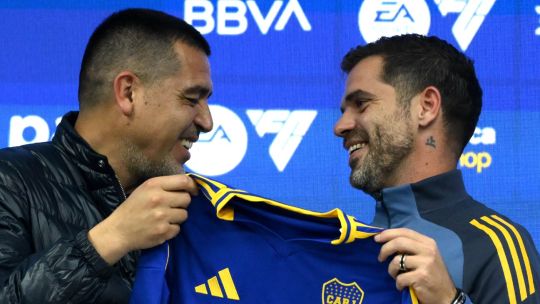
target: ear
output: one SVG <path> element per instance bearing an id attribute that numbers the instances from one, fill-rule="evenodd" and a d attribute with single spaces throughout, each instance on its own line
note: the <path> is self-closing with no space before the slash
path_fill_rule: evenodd
<path id="1" fill-rule="evenodd" d="M 124 115 L 129 116 L 133 113 L 135 93 L 135 89 L 138 85 L 139 81 L 138 77 L 133 73 L 129 71 L 123 71 L 116 76 L 113 83 L 114 89 L 115 101 L 117 105 L 121 111 Z"/>
<path id="2" fill-rule="evenodd" d="M 425 127 L 428 126 L 435 121 L 436 118 L 440 115 L 441 109 L 441 104 L 442 100 L 440 92 L 436 87 L 432 86 L 428 86 L 424 91 L 420 93 L 419 98 L 420 96 L 419 103 L 420 110 L 418 114 L 418 122 L 421 127 Z"/>

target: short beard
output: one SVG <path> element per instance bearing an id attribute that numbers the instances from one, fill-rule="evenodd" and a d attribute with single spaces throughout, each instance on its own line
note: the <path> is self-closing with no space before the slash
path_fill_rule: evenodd
<path id="1" fill-rule="evenodd" d="M 172 159 L 168 158 L 164 158 L 157 160 L 150 160 L 134 143 L 125 140 L 123 144 L 124 149 L 122 155 L 128 173 L 133 177 L 137 184 L 139 184 L 150 178 L 169 175 L 180 174 L 184 173 L 184 168 Z"/>
<path id="2" fill-rule="evenodd" d="M 358 161 L 352 164 L 353 169 L 350 176 L 350 182 L 352 186 L 369 194 L 373 194 L 388 186 L 386 183 L 391 176 L 395 174 L 396 169 L 400 166 L 404 158 L 411 153 L 414 143 L 413 135 L 411 131 L 412 127 L 409 122 L 407 113 L 397 110 L 392 116 L 384 119 L 387 125 L 376 125 L 373 133 L 369 137 L 369 150 L 361 163 L 358 167 Z M 397 122 L 399 126 L 395 127 Z"/>

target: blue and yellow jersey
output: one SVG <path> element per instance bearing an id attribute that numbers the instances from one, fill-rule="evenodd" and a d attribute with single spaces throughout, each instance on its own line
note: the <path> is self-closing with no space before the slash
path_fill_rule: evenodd
<path id="1" fill-rule="evenodd" d="M 299 303 L 348 304 L 399 303 L 418 303 L 408 290 L 403 292 L 396 290 L 394 281 L 387 273 L 388 264 L 376 261 L 381 247 L 371 238 L 382 229 L 366 225 L 337 209 L 324 213 L 315 212 L 294 207 L 232 188 L 220 183 L 198 175 L 191 175 L 199 185 L 200 191 L 189 206 L 189 219 L 182 225 L 180 234 L 165 244 L 143 252 L 140 258 L 131 303 Z"/>

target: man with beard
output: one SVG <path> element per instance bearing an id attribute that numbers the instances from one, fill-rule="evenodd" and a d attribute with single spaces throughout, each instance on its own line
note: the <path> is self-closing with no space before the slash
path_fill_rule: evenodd
<path id="1" fill-rule="evenodd" d="M 0 303 L 126 303 L 129 299 L 138 250 L 155 246 L 177 235 L 187 216 L 186 209 L 197 189 L 195 183 L 183 173 L 183 165 L 190 157 L 188 150 L 197 139 L 199 132 L 211 131 L 212 121 L 207 102 L 212 90 L 208 57 L 211 49 L 201 34 L 184 21 L 161 12 L 142 9 L 129 9 L 112 14 L 92 33 L 83 58 L 79 82 L 79 96 L 80 112 L 71 112 L 64 116 L 51 142 L 4 149 L 0 153 Z"/>
<path id="2" fill-rule="evenodd" d="M 476 77 L 472 61 L 449 44 L 437 38 L 411 34 L 386 38 L 351 50 L 342 60 L 342 69 L 348 74 L 344 97 L 341 106 L 342 115 L 334 127 L 335 134 L 343 138 L 351 169 L 350 181 L 353 186 L 376 198 L 376 213 L 373 225 L 389 228 L 374 238 L 382 245 L 378 260 L 390 259 L 389 274 L 396 279 L 397 289 L 412 287 L 421 303 L 540 303 L 540 258 L 529 233 L 522 227 L 471 198 L 466 192 L 460 171 L 456 169 L 458 159 L 473 133 L 481 111 L 482 91 Z"/>

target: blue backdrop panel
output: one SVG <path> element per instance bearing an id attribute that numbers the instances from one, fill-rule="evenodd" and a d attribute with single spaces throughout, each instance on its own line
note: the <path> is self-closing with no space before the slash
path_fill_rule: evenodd
<path id="1" fill-rule="evenodd" d="M 227 183 L 286 202 L 319 211 L 340 207 L 365 221 L 371 221 L 374 205 L 372 199 L 349 186 L 347 156 L 341 141 L 333 135 L 332 128 L 340 114 L 338 109 L 345 78 L 339 67 L 342 56 L 354 46 L 368 42 L 383 34 L 397 34 L 404 30 L 441 36 L 475 60 L 478 75 L 484 90 L 484 109 L 476 132 L 460 160 L 468 188 L 476 198 L 527 227 L 540 245 L 540 167 L 539 156 L 540 96 L 540 1 L 476 0 L 309 1 L 305 0 L 91 1 L 2 1 L 0 7 L 0 146 L 4 147 L 51 139 L 60 115 L 76 108 L 79 65 L 88 37 L 101 20 L 114 11 L 128 7 L 144 7 L 158 9 L 188 20 L 202 31 L 212 46 L 211 64 L 215 91 L 211 100 L 216 126 L 193 147 L 193 157 L 187 165 L 190 170 L 212 176 Z"/>

